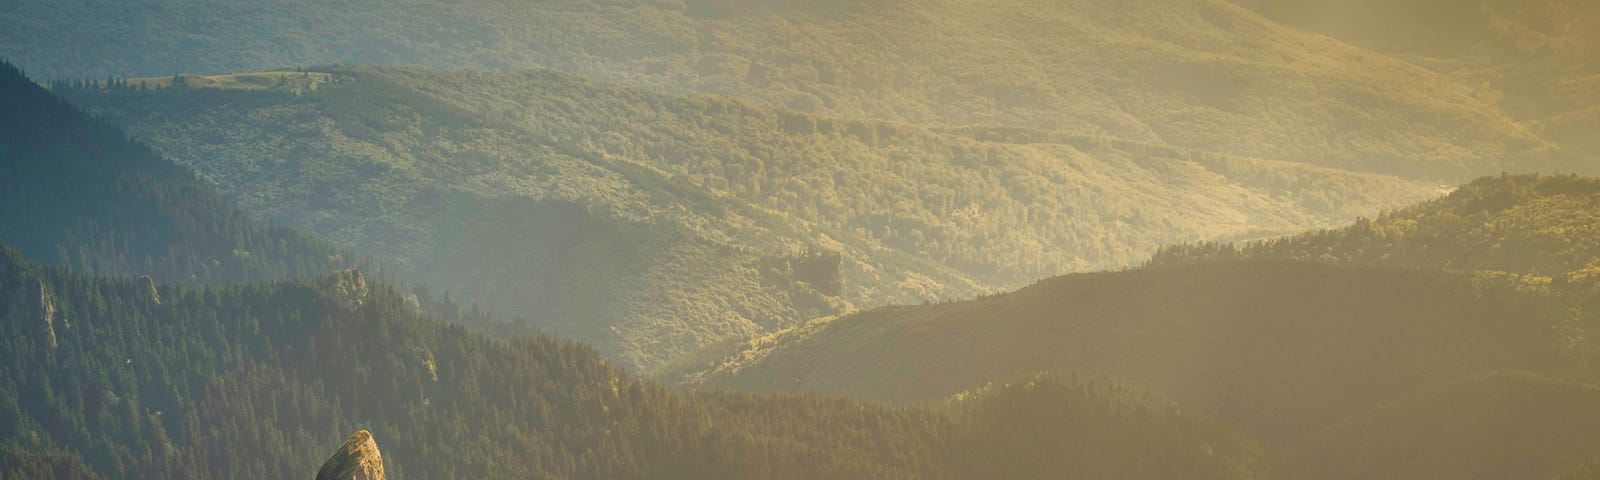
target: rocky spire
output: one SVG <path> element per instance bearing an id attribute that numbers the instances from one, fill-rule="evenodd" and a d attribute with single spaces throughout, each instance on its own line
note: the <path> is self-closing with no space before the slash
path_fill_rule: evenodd
<path id="1" fill-rule="evenodd" d="M 141 289 L 147 291 L 149 297 L 152 302 L 157 305 L 161 305 L 161 298 L 154 280 L 149 275 L 138 277 L 137 281 L 139 284 Z"/>
<path id="2" fill-rule="evenodd" d="M 385 480 L 385 475 L 382 459 L 377 445 L 369 431 L 361 430 L 352 435 L 349 440 L 324 463 L 318 472 L 315 480 Z"/>

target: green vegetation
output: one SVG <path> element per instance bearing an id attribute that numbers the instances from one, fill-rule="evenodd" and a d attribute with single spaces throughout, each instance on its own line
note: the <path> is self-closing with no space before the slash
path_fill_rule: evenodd
<path id="1" fill-rule="evenodd" d="M 1329 39 L 1283 28 L 1233 4 L 1217 0 L 1045 1 L 878 0 L 861 2 L 619 0 L 473 1 L 416 0 L 309 4 L 280 0 L 231 5 L 193 0 L 102 4 L 21 0 L 0 14 L 0 53 L 47 77 L 168 76 L 180 72 L 222 73 L 327 63 L 411 64 L 439 68 L 509 70 L 542 67 L 633 85 L 736 96 L 801 111 L 942 125 L 998 125 L 1045 129 L 1305 163 L 1455 181 L 1500 171 L 1551 168 L 1550 143 L 1497 110 L 1493 96 L 1448 76 Z M 184 12 L 174 26 L 172 12 Z"/>
<path id="2" fill-rule="evenodd" d="M 1498 369 L 1562 370 L 1552 326 L 1565 318 L 1538 306 L 1545 300 L 1538 292 L 1521 292 L 1464 276 L 1400 269 L 1261 260 L 1248 260 L 1057 277 L 1012 293 L 970 301 L 915 307 L 890 307 L 808 324 L 747 342 L 738 352 L 676 367 L 687 383 L 761 391 L 823 391 L 849 396 L 901 401 L 936 399 L 1023 371 L 1101 372 L 1169 395 L 1179 403 L 1274 444 L 1290 441 L 1347 415 L 1382 404 L 1431 382 Z"/>
<path id="3" fill-rule="evenodd" d="M 1388 177 L 1108 139 L 1011 128 L 931 128 L 892 122 L 845 120 L 767 107 L 724 97 L 682 96 L 595 82 L 549 71 L 502 74 L 365 67 L 312 69 L 332 79 L 309 92 L 171 88 L 158 91 L 56 84 L 56 91 L 112 119 L 180 162 L 195 168 L 250 211 L 330 240 L 334 245 L 400 264 L 400 276 L 443 287 L 495 309 L 527 316 L 556 334 L 590 343 L 631 367 L 654 367 L 674 355 L 724 339 L 756 335 L 858 306 L 971 297 L 1058 273 L 1131 265 L 1163 243 L 1281 233 L 1327 224 L 1434 195 L 1433 187 Z M 822 271 L 801 272 L 786 266 L 811 251 L 841 257 Z"/>
<path id="4" fill-rule="evenodd" d="M 0 476 L 28 478 L 291 478 L 304 475 L 345 431 L 366 427 L 384 438 L 390 478 L 956 478 L 962 472 L 1006 471 L 1019 476 L 1049 478 L 1064 464 L 1104 478 L 1260 478 L 1266 474 L 1256 446 L 1221 425 L 1182 415 L 1148 395 L 1103 381 L 1042 376 L 932 404 L 896 406 L 805 396 L 713 392 L 678 394 L 612 367 L 591 348 L 546 337 L 472 333 L 457 325 L 498 326 L 508 323 L 419 289 L 407 293 L 347 269 L 307 279 L 224 286 L 185 286 L 125 275 L 103 277 L 25 261 L 19 251 L 0 246 Z M 128 142 L 101 144 L 80 139 L 123 138 L 16 75 L 3 98 L 33 101 L 16 110 L 60 131 L 61 137 L 5 137 L 13 151 L 94 152 L 96 144 L 143 154 L 16 156 L 7 180 L 26 185 L 71 179 L 94 186 L 92 172 L 126 181 L 103 192 L 147 192 L 150 197 L 195 190 L 114 188 L 146 185 L 133 166 L 172 172 L 171 184 L 194 186 L 193 176 Z M 838 294 L 840 254 L 826 251 L 797 251 L 756 261 L 762 280 L 779 289 Z M 616 241 L 636 232 L 603 230 L 584 210 L 522 199 L 507 205 L 511 228 L 544 225 L 553 237 L 582 245 L 584 234 Z M 213 196 L 136 216 L 158 226 L 177 218 L 228 219 L 241 216 Z M 57 214 L 60 224 L 139 198 L 92 195 Z M 185 255 L 206 250 L 185 238 L 254 225 L 243 221 L 175 233 L 166 248 Z M 40 228 L 7 233 L 46 245 L 64 230 Z M 1026 418 L 1046 418 L 1062 428 L 1006 433 Z M 35 178 L 37 170 L 56 164 L 75 166 L 58 177 Z M 39 203 L 36 189 L 18 189 L 21 206 Z M 102 136 L 69 136 L 84 124 Z"/>
<path id="5" fill-rule="evenodd" d="M 1350 226 L 1241 245 L 1204 243 L 1163 247 L 1149 263 L 1158 266 L 1247 257 L 1383 265 L 1404 265 L 1419 268 L 1469 272 L 1484 282 L 1502 284 L 1511 289 L 1543 291 L 1553 295 L 1542 308 L 1565 311 L 1552 316 L 1561 319 L 1552 325 L 1558 334 L 1557 351 L 1586 373 L 1600 366 L 1600 258 L 1599 235 L 1600 179 L 1574 176 L 1502 176 L 1477 180 L 1443 198 L 1381 215 L 1375 220 L 1363 219 Z"/>
<path id="6" fill-rule="evenodd" d="M 1595 266 L 1600 254 L 1600 179 L 1575 176 L 1504 175 L 1475 180 L 1445 197 L 1380 215 L 1373 219 L 1361 219 L 1349 226 L 1240 245 L 1204 243 L 1163 247 L 1150 261 L 1154 266 L 1226 258 L 1257 257 L 1383 265 L 1399 265 L 1466 272 L 1492 271 L 1528 274 L 1549 279 Z"/>
<path id="7" fill-rule="evenodd" d="M 1600 433 L 1600 413 L 1593 407 L 1600 403 L 1600 386 L 1517 372 L 1495 372 L 1443 385 L 1346 420 L 1290 447 L 1288 456 L 1304 471 L 1294 473 L 1300 479 L 1461 479 L 1552 478 L 1568 472 L 1594 452 Z"/>
<path id="8" fill-rule="evenodd" d="M 294 93 L 306 93 L 334 80 L 332 76 L 324 73 L 303 71 L 264 71 L 217 75 L 195 75 L 175 74 L 169 77 L 159 77 L 128 79 L 119 79 L 113 78 L 107 81 L 65 82 L 51 82 L 63 88 L 83 88 L 126 89 L 138 91 L 166 89 L 176 87 L 187 88 L 245 90 L 270 90 Z"/>
<path id="9" fill-rule="evenodd" d="M 0 62 L 0 226 L 0 238 L 31 258 L 67 265 L 87 273 L 148 275 L 163 281 L 216 284 L 289 277 L 307 278 L 351 261 L 318 241 L 286 229 L 263 226 L 227 202 L 216 191 L 187 169 L 178 167 L 106 122 L 95 120 L 35 84 L 9 63 Z"/>
<path id="10" fill-rule="evenodd" d="M 0 449 L 0 478 L 28 479 L 41 478 L 51 478 L 63 480 L 96 480 L 104 478 L 83 464 L 81 458 L 75 455 L 57 452 L 43 451 L 26 451 L 4 444 Z"/>
<path id="11" fill-rule="evenodd" d="M 368 428 L 382 441 L 389 478 L 968 478 L 963 472 L 1008 471 L 1020 478 L 1049 478 L 1060 472 L 1045 467 L 1078 466 L 1097 478 L 1260 478 L 1264 473 L 1257 448 L 1222 426 L 1184 415 L 1142 393 L 1099 381 L 1042 377 L 940 403 L 892 406 L 818 397 L 739 393 L 678 394 L 610 367 L 589 347 L 538 337 L 497 340 L 440 322 L 473 323 L 474 319 L 424 317 L 395 289 L 348 271 L 311 283 L 297 281 L 232 287 L 163 286 L 159 304 L 131 277 L 96 278 L 28 263 L 0 246 L 0 292 L 13 301 L 0 313 L 0 437 L 9 470 L 65 472 L 85 465 L 113 478 L 301 478 L 352 429 Z M 1029 419 L 1046 419 L 1034 430 L 1013 430 L 1012 426 Z"/>
<path id="12" fill-rule="evenodd" d="M 1166 393 L 1180 404 L 1274 445 L 1289 478 L 1534 478 L 1591 472 L 1600 418 L 1594 418 L 1600 325 L 1600 269 L 1594 265 L 1594 226 L 1600 180 L 1574 176 L 1500 176 L 1476 180 L 1444 197 L 1342 228 L 1241 245 L 1206 243 L 1163 248 L 1144 269 L 1057 277 L 1013 293 L 964 302 L 880 309 L 816 321 L 739 344 L 725 343 L 674 362 L 663 373 L 685 384 L 766 391 L 825 391 L 856 397 L 903 401 L 936 398 L 1021 371 L 1099 372 Z"/>

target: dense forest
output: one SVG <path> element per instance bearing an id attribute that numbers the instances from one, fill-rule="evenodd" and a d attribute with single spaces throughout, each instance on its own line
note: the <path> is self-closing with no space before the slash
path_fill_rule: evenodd
<path id="1" fill-rule="evenodd" d="M 704 358 L 702 383 L 758 390 L 819 391 L 899 401 L 942 398 L 994 378 L 1040 370 L 1105 372 L 1171 395 L 1182 404 L 1237 423 L 1270 441 L 1284 441 L 1365 406 L 1374 406 L 1425 381 L 1498 369 L 1552 370 L 1562 368 L 1551 327 L 1558 314 L 1535 308 L 1541 297 L 1465 276 L 1382 267 L 1362 267 L 1269 260 L 1250 260 L 1063 276 L 1011 293 L 965 302 L 877 309 L 835 319 L 822 320 L 745 343 L 737 354 Z"/>
<path id="2" fill-rule="evenodd" d="M 614 368 L 590 347 L 542 336 L 484 335 L 459 325 L 505 325 L 489 314 L 419 289 L 407 292 L 352 270 L 336 270 L 309 279 L 294 270 L 262 271 L 300 279 L 221 286 L 191 285 L 87 268 L 43 265 L 0 243 L 0 336 L 6 344 L 0 350 L 0 474 L 25 478 L 284 478 L 307 474 L 323 451 L 345 431 L 364 427 L 385 438 L 390 478 L 519 477 L 594 478 L 956 478 L 988 470 L 1043 477 L 1064 465 L 1116 478 L 1167 478 L 1180 473 L 1205 478 L 1258 478 L 1269 468 L 1258 446 L 1226 426 L 1179 412 L 1170 402 L 1106 379 L 1030 375 L 938 402 L 896 406 L 823 397 L 723 392 L 677 393 Z M 55 151 L 78 154 L 14 156 L 12 180 L 21 185 L 46 183 L 38 172 L 59 173 L 61 182 L 96 172 L 113 180 L 142 178 L 136 168 L 156 169 L 189 191 L 158 185 L 134 192 L 161 199 L 175 191 L 211 194 L 176 207 L 139 212 L 148 225 L 183 225 L 170 218 L 242 218 L 192 176 L 24 80 L 10 82 L 7 98 L 33 99 L 28 114 L 68 133 L 87 124 L 135 155 L 88 156 L 72 149 L 80 137 L 6 137 L 16 151 Z M 837 255 L 802 252 L 762 266 L 822 292 L 838 292 Z M 40 244 L 64 243 L 70 228 L 40 228 L 8 232 Z M 207 250 L 171 233 L 166 248 L 185 256 Z M 78 208 L 90 210 L 126 200 L 86 195 Z M 220 226 L 293 235 L 286 229 L 256 230 L 243 220 Z M 533 218 L 527 224 L 565 226 L 558 218 Z M 77 165 L 81 170 L 46 170 L 51 165 Z M 206 238 L 214 229 L 178 233 Z M 79 218 L 65 210 L 57 221 Z M 1045 428 L 1017 431 L 1019 423 Z"/>
<path id="3" fill-rule="evenodd" d="M 263 226 L 230 203 L 188 169 L 177 166 L 107 122 L 96 120 L 30 81 L 15 66 L 0 61 L 0 226 L 0 238 L 28 256 L 92 273 L 149 275 L 158 280 L 194 283 L 222 283 L 288 277 L 307 277 L 353 262 L 321 242 L 288 229 Z"/>
<path id="4" fill-rule="evenodd" d="M 682 361 L 671 368 L 687 384 L 767 391 L 825 391 L 853 397 L 906 401 L 934 399 L 1016 372 L 1045 370 L 1105 373 L 1167 394 L 1194 414 L 1215 418 L 1286 452 L 1286 464 L 1330 478 L 1367 477 L 1380 470 L 1388 478 L 1502 478 L 1528 472 L 1552 476 L 1573 467 L 1600 446 L 1589 433 L 1600 427 L 1600 419 L 1592 418 L 1593 363 L 1592 324 L 1574 325 L 1571 311 L 1556 291 L 1516 277 L 1437 273 L 1420 270 L 1265 259 L 1211 261 L 1122 272 L 1067 275 L 1012 293 L 966 302 L 880 309 L 819 321 Z M 1485 374 L 1492 385 L 1456 391 L 1444 385 Z M 1526 444 L 1531 453 L 1514 464 L 1496 463 L 1500 453 Z M 1430 417 L 1389 413 L 1398 408 L 1429 412 Z M 1450 434 L 1455 427 L 1471 429 L 1481 435 Z M 1386 415 L 1404 416 L 1415 424 L 1398 423 Z M 1419 402 L 1416 406 L 1389 406 L 1400 401 Z M 1534 410 L 1550 421 L 1533 421 Z M 1499 380 L 1500 372 L 1520 372 Z"/>
<path id="5" fill-rule="evenodd" d="M 539 336 L 497 340 L 448 324 L 472 320 L 425 316 L 398 291 L 347 269 L 318 279 L 224 287 L 151 286 L 128 277 L 97 278 L 25 262 L 10 248 L 0 248 L 0 290 L 9 300 L 0 325 L 5 343 L 0 371 L 0 431 L 11 472 L 96 472 L 116 478 L 290 478 L 309 475 L 317 459 L 357 426 L 369 429 L 383 441 L 389 478 L 969 478 L 964 472 L 1011 472 L 1021 477 L 1050 477 L 1053 468 L 1069 464 L 1105 478 L 1258 478 L 1266 472 L 1259 448 L 1220 424 L 1185 415 L 1147 393 L 1092 378 L 1028 377 L 943 402 L 893 406 L 821 397 L 717 392 L 679 394 L 611 367 L 592 348 Z"/>
<path id="6" fill-rule="evenodd" d="M 359 63 L 506 70 L 546 67 L 600 79 L 685 92 L 727 94 L 802 111 L 943 125 L 995 125 L 1036 128 L 1352 169 L 1461 181 L 1477 175 L 1545 168 L 1562 159 L 1545 139 L 1497 108 L 1494 90 L 1341 42 L 1280 26 L 1234 4 L 1219 0 L 1053 1 L 866 0 L 858 1 L 577 0 L 367 1 L 314 4 L 277 0 L 228 5 L 192 0 L 112 3 L 18 0 L 0 14 L 0 53 L 45 78 L 164 77 L 179 73 L 215 74 L 300 65 Z"/>
<path id="7" fill-rule="evenodd" d="M 1600 1 L 1577 0 L 388 0 L 211 2 L 200 0 L 0 0 L 0 479 L 358 478 L 791 479 L 1600 479 L 1600 176 Z"/>
<path id="8" fill-rule="evenodd" d="M 1596 259 L 1600 257 L 1600 179 L 1570 175 L 1505 175 L 1474 180 L 1445 197 L 1363 219 L 1345 227 L 1241 244 L 1207 242 L 1163 247 L 1148 263 L 1156 266 L 1223 258 L 1258 257 L 1369 264 L 1399 265 L 1466 272 L 1495 271 L 1559 278 L 1597 267 Z"/>
<path id="9" fill-rule="evenodd" d="M 200 172 L 248 210 L 331 240 L 337 246 L 399 263 L 405 276 L 447 288 L 497 309 L 537 318 L 556 334 L 598 345 L 608 355 L 636 368 L 657 365 L 674 354 L 723 339 L 766 332 L 859 306 L 961 298 L 1024 284 L 1042 276 L 1135 264 L 1163 243 L 1290 233 L 1430 197 L 1438 189 L 1422 182 L 1102 138 L 1020 129 L 973 127 L 949 129 L 818 116 L 721 97 L 670 95 L 543 71 L 504 74 L 365 67 L 330 67 L 308 71 L 198 77 L 139 79 L 53 85 L 54 90 L 122 125 L 166 154 Z M 836 271 L 794 276 L 790 265 L 813 253 L 840 256 Z M 818 283 L 838 283 L 839 289 L 814 288 Z"/>
<path id="10" fill-rule="evenodd" d="M 1506 176 L 1477 179 L 1448 196 L 1341 228 L 1237 246 L 1211 243 L 1165 248 L 1148 266 L 1130 271 L 1067 275 L 1019 291 L 965 302 L 886 308 L 818 321 L 741 343 L 726 343 L 683 358 L 663 370 L 681 383 L 774 391 L 826 391 L 854 397 L 905 401 L 938 398 L 1014 372 L 1044 370 L 1101 372 L 1169 394 L 1180 403 L 1282 449 L 1293 478 L 1493 478 L 1562 475 L 1594 454 L 1600 419 L 1590 415 L 1597 387 L 1600 317 L 1589 218 L 1600 195 L 1600 180 L 1574 176 Z"/>

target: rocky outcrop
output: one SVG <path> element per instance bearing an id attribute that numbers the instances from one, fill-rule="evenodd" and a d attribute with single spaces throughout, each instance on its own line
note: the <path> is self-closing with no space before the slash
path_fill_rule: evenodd
<path id="1" fill-rule="evenodd" d="M 10 319 L 14 318 L 26 322 L 38 321 L 42 323 L 44 339 L 50 348 L 57 348 L 58 342 L 54 327 L 56 312 L 53 296 L 48 286 L 39 280 L 25 278 L 9 287 L 0 283 L 0 318 Z"/>
<path id="2" fill-rule="evenodd" d="M 369 431 L 361 430 L 352 435 L 349 440 L 326 461 L 317 473 L 316 480 L 381 480 L 386 479 L 381 455 L 374 439 Z"/>
<path id="3" fill-rule="evenodd" d="M 141 290 L 147 291 L 149 297 L 153 304 L 160 305 L 161 303 L 161 298 L 155 282 L 151 276 L 140 276 L 137 280 Z"/>
<path id="4" fill-rule="evenodd" d="M 38 291 L 39 306 L 46 328 L 46 335 L 47 341 L 52 349 L 57 348 L 57 340 L 54 328 L 54 323 L 56 308 L 47 288 L 43 282 L 39 282 Z"/>

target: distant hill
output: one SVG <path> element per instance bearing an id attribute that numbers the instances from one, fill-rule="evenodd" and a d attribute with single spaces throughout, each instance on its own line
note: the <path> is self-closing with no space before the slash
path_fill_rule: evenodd
<path id="1" fill-rule="evenodd" d="M 1552 325 L 1562 319 L 1537 307 L 1543 297 L 1470 277 L 1396 268 L 1332 265 L 1271 260 L 1243 260 L 1057 277 L 1012 293 L 970 301 L 914 307 L 883 308 L 808 324 L 736 346 L 725 355 L 707 355 L 696 365 L 682 365 L 690 384 L 768 391 L 817 391 L 897 401 L 938 398 L 1018 372 L 1041 371 L 1104 373 L 1164 393 L 1198 413 L 1220 419 L 1270 443 L 1284 442 L 1439 381 L 1506 367 L 1542 371 L 1560 369 Z"/>
<path id="2" fill-rule="evenodd" d="M 1293 445 L 1286 456 L 1302 470 L 1294 474 L 1295 478 L 1435 479 L 1555 478 L 1570 471 L 1600 447 L 1600 418 L 1593 406 L 1600 402 L 1600 388 L 1593 384 L 1508 372 L 1496 372 L 1442 385 L 1344 421 Z"/>
<path id="3" fill-rule="evenodd" d="M 902 123 L 842 119 L 768 107 L 731 98 L 672 94 L 593 81 L 549 71 L 502 74 L 371 67 L 332 67 L 286 76 L 274 73 L 208 77 L 206 85 L 260 85 L 263 78 L 283 78 L 289 89 L 172 88 L 170 78 L 125 80 L 114 87 L 55 84 L 59 91 L 199 171 L 247 209 L 364 254 L 396 261 L 407 277 L 446 287 L 501 311 L 527 316 L 557 334 L 594 344 L 631 367 L 651 367 L 680 352 L 727 338 L 758 334 L 861 306 L 967 297 L 1065 272 L 1117 267 L 1141 261 L 1160 244 L 1205 239 L 1248 238 L 1330 224 L 1438 194 L 1430 183 L 1104 138 L 1000 127 L 933 128 Z"/>
<path id="4" fill-rule="evenodd" d="M 217 284 L 292 277 L 307 278 L 355 261 L 316 240 L 287 229 L 262 224 L 229 203 L 188 168 L 178 166 L 144 144 L 132 140 L 112 124 L 94 118 L 37 85 L 10 63 L 0 63 L 0 226 L 0 238 L 30 258 L 96 273 L 146 275 L 162 281 Z"/>
<path id="5" fill-rule="evenodd" d="M 680 91 L 733 95 L 799 111 L 955 126 L 975 124 L 1033 128 L 1454 182 L 1481 174 L 1555 168 L 1550 145 L 1535 130 L 1498 111 L 1493 92 L 1375 52 L 1282 27 L 1242 8 L 1219 0 L 965 2 L 952 0 L 770 1 L 581 0 L 448 2 L 429 0 L 311 4 L 282 0 L 227 5 L 191 0 L 160 3 L 67 3 L 21 0 L 0 13 L 0 53 L 47 78 L 171 76 L 176 73 L 214 74 L 301 65 L 360 63 L 510 70 L 543 67 L 629 84 Z"/>
<path id="6" fill-rule="evenodd" d="M 1592 133 L 1600 129 L 1600 64 L 1593 61 L 1600 52 L 1600 4 L 1582 0 L 1492 0 L 1466 3 L 1443 0 L 1236 0 L 1272 19 L 1399 58 L 1447 75 L 1488 94 L 1507 114 L 1530 126 L 1533 131 L 1562 145 L 1577 162 L 1569 167 L 1591 174 L 1600 162 L 1600 138 Z"/>
<path id="7" fill-rule="evenodd" d="M 1135 390 L 1069 377 L 1030 377 L 947 402 L 899 407 L 821 397 L 733 393 L 678 394 L 609 366 L 592 348 L 542 337 L 494 339 L 450 325 L 463 318 L 425 315 L 392 287 L 348 269 L 319 279 L 224 287 L 161 286 L 158 302 L 147 285 L 127 277 L 97 278 L 27 262 L 0 244 L 0 296 L 9 299 L 0 314 L 0 474 L 72 478 L 304 478 L 352 430 L 369 430 L 383 441 L 383 469 L 390 478 L 972 478 L 964 473 L 1004 472 L 1011 478 L 1047 478 L 1068 464 L 1094 478 L 1264 478 L 1260 448 L 1222 425 L 1186 414 Z"/>

